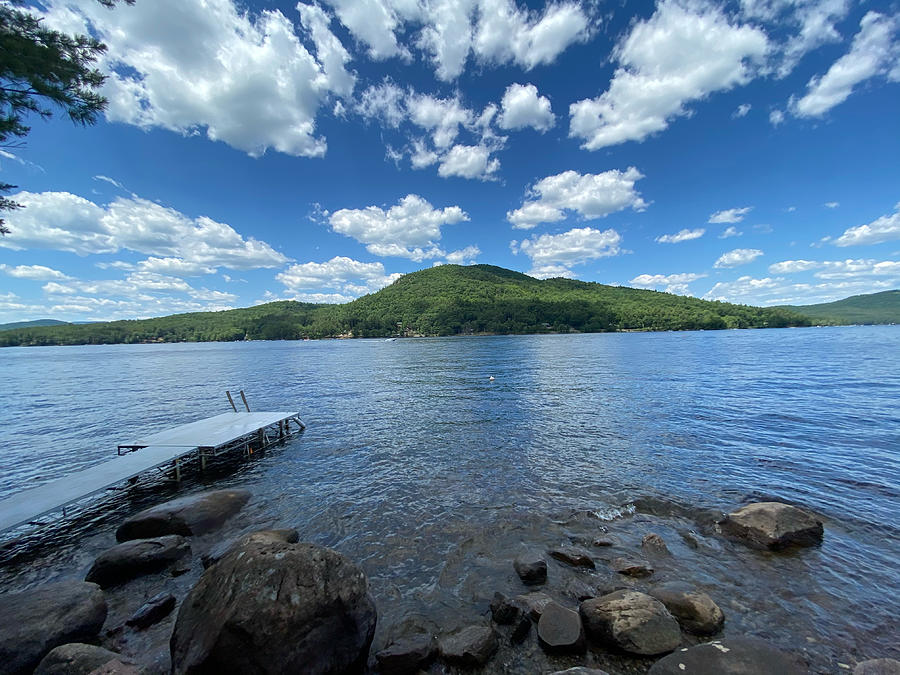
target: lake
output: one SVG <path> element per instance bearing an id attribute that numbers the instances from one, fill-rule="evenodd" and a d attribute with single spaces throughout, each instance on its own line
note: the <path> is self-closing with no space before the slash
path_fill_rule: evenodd
<path id="1" fill-rule="evenodd" d="M 833 672 L 864 658 L 899 657 L 896 614 L 900 575 L 900 328 L 887 326 L 734 331 L 364 340 L 14 348 L 0 350 L 2 381 L 0 498 L 112 457 L 118 442 L 230 409 L 223 391 L 244 389 L 254 410 L 299 410 L 308 429 L 281 447 L 189 476 L 178 489 L 152 481 L 112 495 L 74 519 L 54 520 L 38 534 L 26 534 L 0 550 L 0 582 L 6 588 L 84 572 L 95 554 L 112 544 L 115 527 L 134 510 L 170 496 L 215 487 L 245 486 L 255 494 L 234 528 L 297 527 L 302 538 L 335 548 L 363 566 L 369 576 L 380 614 L 376 648 L 414 622 L 444 629 L 482 618 L 494 590 L 522 592 L 510 561 L 522 550 L 586 541 L 606 530 L 625 549 L 639 554 L 643 534 L 661 533 L 673 555 L 657 565 L 657 579 L 687 578 L 707 590 L 726 612 L 725 634 L 754 634 L 805 656 L 813 672 Z M 708 528 L 711 513 L 727 512 L 745 503 L 773 499 L 804 505 L 826 523 L 823 546 L 780 555 L 757 552 L 719 538 Z M 556 566 L 550 589 L 563 595 L 574 580 L 600 584 L 606 573 L 577 573 Z M 511 672 L 562 664 L 533 650 L 504 657 Z"/>

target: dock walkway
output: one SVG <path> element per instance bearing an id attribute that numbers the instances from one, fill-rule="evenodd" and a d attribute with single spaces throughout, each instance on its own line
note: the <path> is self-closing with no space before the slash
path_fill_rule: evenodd
<path id="1" fill-rule="evenodd" d="M 297 412 L 228 412 L 209 418 L 185 424 L 129 442 L 118 444 L 119 455 L 112 459 L 37 487 L 22 491 L 0 501 L 0 532 L 34 521 L 41 516 L 65 507 L 152 469 L 162 468 L 170 465 L 180 480 L 180 463 L 197 455 L 205 468 L 207 458 L 237 449 L 249 450 L 254 443 L 259 449 L 291 434 L 291 423 L 295 424 L 298 430 L 305 428 Z"/>

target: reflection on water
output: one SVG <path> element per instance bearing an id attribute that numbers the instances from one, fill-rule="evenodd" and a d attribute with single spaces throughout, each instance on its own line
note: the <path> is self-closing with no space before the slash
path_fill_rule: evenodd
<path id="1" fill-rule="evenodd" d="M 900 330 L 889 327 L 790 330 L 343 341 L 4 349 L 0 353 L 6 397 L 0 436 L 6 462 L 0 474 L 0 497 L 106 459 L 121 440 L 225 410 L 224 389 L 245 389 L 255 410 L 299 408 L 309 429 L 283 447 L 188 480 L 180 492 L 230 485 L 247 486 L 256 496 L 234 527 L 293 526 L 307 539 L 333 547 L 362 563 L 372 581 L 381 616 L 375 645 L 388 639 L 410 620 L 445 628 L 481 617 L 494 590 L 517 590 L 510 562 L 519 551 L 573 541 L 588 541 L 605 527 L 620 540 L 608 558 L 639 550 L 641 536 L 653 530 L 663 535 L 675 555 L 657 568 L 658 579 L 689 578 L 707 588 L 727 613 L 726 634 L 753 633 L 806 652 L 815 671 L 832 672 L 840 660 L 896 654 L 893 623 L 898 586 L 897 506 L 900 495 Z M 5 585 L 71 573 L 110 543 L 112 530 L 125 515 L 178 489 L 157 482 L 116 494 L 82 516 L 6 546 L 0 580 Z M 825 545 L 799 554 L 770 556 L 725 543 L 709 532 L 710 511 L 724 511 L 746 501 L 773 498 L 806 505 L 827 521 Z M 555 565 L 550 589 L 564 597 L 576 580 L 601 586 L 610 580 L 605 572 L 577 574 Z M 541 659 L 541 653 L 508 658 Z M 693 532 L 695 549 L 682 535 Z"/>

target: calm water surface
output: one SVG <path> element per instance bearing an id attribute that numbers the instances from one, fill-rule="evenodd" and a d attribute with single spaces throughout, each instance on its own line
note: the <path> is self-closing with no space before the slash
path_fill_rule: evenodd
<path id="1" fill-rule="evenodd" d="M 255 496 L 234 527 L 297 526 L 302 537 L 338 549 L 363 565 L 371 579 L 380 614 L 376 647 L 412 621 L 444 628 L 480 618 L 494 590 L 521 592 L 509 561 L 522 550 L 589 540 L 605 528 L 617 536 L 624 552 L 640 553 L 640 537 L 651 530 L 663 534 L 674 556 L 657 564 L 657 579 L 688 578 L 709 591 L 727 613 L 726 634 L 752 633 L 804 654 L 814 672 L 840 672 L 839 663 L 898 654 L 897 601 L 900 594 L 900 327 L 855 327 L 786 330 L 292 342 L 270 342 L 1 349 L 0 497 L 110 458 L 118 442 L 228 409 L 223 391 L 245 389 L 254 410 L 299 410 L 309 429 L 280 448 L 186 480 L 179 493 L 219 486 L 247 486 Z M 175 490 L 158 483 L 114 495 L 81 516 L 23 536 L 0 553 L 0 584 L 11 587 L 83 571 L 123 517 Z M 710 513 L 728 511 L 745 502 L 770 498 L 806 505 L 826 522 L 824 546 L 788 555 L 763 554 L 723 541 L 708 528 Z M 553 568 L 551 590 L 564 594 L 571 579 L 600 584 L 604 576 Z M 683 536 L 690 531 L 700 546 L 689 546 Z"/>

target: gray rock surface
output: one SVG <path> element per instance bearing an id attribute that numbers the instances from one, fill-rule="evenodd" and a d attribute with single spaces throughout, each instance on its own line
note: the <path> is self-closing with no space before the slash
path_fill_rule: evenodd
<path id="1" fill-rule="evenodd" d="M 170 593 L 162 592 L 152 597 L 137 610 L 126 622 L 127 625 L 140 629 L 144 629 L 160 621 L 171 613 L 176 604 L 176 597 Z"/>
<path id="2" fill-rule="evenodd" d="M 378 671 L 384 675 L 413 675 L 428 666 L 435 659 L 437 648 L 434 638 L 429 634 L 421 633 L 400 638 L 385 648 L 376 653 L 376 660 L 378 667 Z"/>
<path id="3" fill-rule="evenodd" d="M 514 598 L 515 601 L 523 606 L 530 617 L 534 621 L 538 621 L 544 609 L 549 603 L 553 602 L 553 598 L 542 592 L 533 592 L 531 593 L 519 595 Z"/>
<path id="4" fill-rule="evenodd" d="M 723 612 L 710 596 L 688 584 L 681 582 L 669 582 L 655 586 L 648 593 L 663 603 L 672 615 L 676 618 L 683 629 L 698 635 L 709 635 L 719 632 L 723 626 L 725 617 Z"/>
<path id="5" fill-rule="evenodd" d="M 221 541 L 201 555 L 201 564 L 205 570 L 217 562 L 239 541 L 240 537 L 237 537 Z M 274 530 L 267 530 L 273 537 L 278 538 L 288 543 L 295 543 L 299 542 L 299 534 L 296 529 L 276 529 Z"/>
<path id="6" fill-rule="evenodd" d="M 853 671 L 853 675 L 900 675 L 900 661 L 889 658 L 880 658 L 878 659 L 872 659 L 861 662 L 856 665 Z"/>
<path id="7" fill-rule="evenodd" d="M 118 661 L 124 664 L 134 665 L 134 662 L 116 653 L 97 646 L 81 643 L 69 643 L 55 648 L 46 655 L 35 670 L 33 675 L 86 675 L 112 661 Z"/>
<path id="8" fill-rule="evenodd" d="M 549 553 L 554 559 L 574 567 L 583 567 L 591 569 L 595 569 L 595 564 L 589 552 L 583 549 L 572 546 L 562 546 L 549 550 Z"/>
<path id="9" fill-rule="evenodd" d="M 547 652 L 579 652 L 584 651 L 586 644 L 581 619 L 578 612 L 566 608 L 555 602 L 551 602 L 545 607 L 537 626 L 539 643 Z"/>
<path id="10" fill-rule="evenodd" d="M 644 536 L 642 540 L 642 548 L 648 553 L 652 555 L 670 555 L 670 552 L 663 538 L 659 534 L 651 533 Z"/>
<path id="11" fill-rule="evenodd" d="M 507 625 L 514 624 L 524 613 L 524 606 L 521 602 L 511 599 L 502 593 L 496 591 L 490 605 L 492 618 L 497 625 Z"/>
<path id="12" fill-rule="evenodd" d="M 535 556 L 521 556 L 514 561 L 514 568 L 519 577 L 525 584 L 536 585 L 544 583 L 547 578 L 547 563 L 543 558 Z"/>
<path id="13" fill-rule="evenodd" d="M 190 495 L 166 502 L 142 511 L 126 520 L 116 531 L 116 539 L 121 542 L 134 539 L 149 538 L 173 534 L 185 536 L 199 535 L 218 529 L 230 518 L 240 511 L 250 498 L 251 492 L 240 489 L 230 489 L 213 491 Z"/>
<path id="14" fill-rule="evenodd" d="M 805 671 L 788 655 L 760 639 L 748 637 L 733 637 L 698 645 L 677 651 L 656 662 L 649 671 L 649 675 L 799 675 Z"/>
<path id="15" fill-rule="evenodd" d="M 633 654 L 644 655 L 654 655 L 668 652 L 678 647 L 681 642 L 681 633 L 677 621 L 659 601 L 649 595 L 636 591 L 622 590 L 597 598 L 584 601 L 580 606 L 580 614 L 589 638 L 607 646 L 613 646 Z"/>
<path id="16" fill-rule="evenodd" d="M 477 626 L 469 626 L 441 638 L 439 644 L 439 651 L 442 658 L 447 664 L 468 668 L 481 666 L 488 662 L 498 648 L 498 642 L 495 632 L 489 627 L 475 625 Z"/>
<path id="17" fill-rule="evenodd" d="M 620 557 L 613 560 L 610 565 L 615 571 L 626 576 L 637 577 L 646 577 L 652 575 L 654 570 L 651 564 L 647 561 L 639 558 Z"/>
<path id="18" fill-rule="evenodd" d="M 190 553 L 190 546 L 181 535 L 169 535 L 156 538 L 130 540 L 112 547 L 98 556 L 86 576 L 86 581 L 97 584 L 104 588 L 123 583 L 139 576 L 159 571 Z"/>
<path id="19" fill-rule="evenodd" d="M 823 523 L 800 508 L 777 502 L 759 502 L 742 507 L 729 514 L 718 524 L 722 534 L 739 539 L 753 547 L 777 550 L 792 546 L 811 546 L 821 543 L 823 536 Z"/>
<path id="20" fill-rule="evenodd" d="M 246 535 L 216 564 L 206 570 L 180 607 L 170 644 L 173 675 L 202 672 L 283 673 L 350 673 L 365 663 L 376 625 L 376 608 L 370 595 L 366 576 L 359 567 L 335 551 L 308 543 L 289 544 L 271 531 Z"/>
<path id="21" fill-rule="evenodd" d="M 0 595 L 0 660 L 5 674 L 31 673 L 45 655 L 56 647 L 67 643 L 89 641 L 98 634 L 106 619 L 107 607 L 103 593 L 98 585 L 79 581 L 63 581 L 44 585 L 30 590 Z"/>

